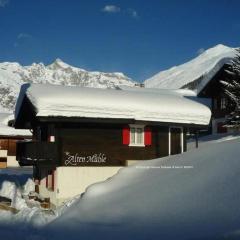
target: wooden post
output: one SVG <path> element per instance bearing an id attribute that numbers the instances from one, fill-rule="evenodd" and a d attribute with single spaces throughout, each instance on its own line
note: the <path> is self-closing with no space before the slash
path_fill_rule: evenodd
<path id="1" fill-rule="evenodd" d="M 39 185 L 35 185 L 35 192 L 39 194 Z"/>
<path id="2" fill-rule="evenodd" d="M 197 149 L 199 144 L 198 141 L 199 131 L 197 130 L 196 129 L 195 136 L 196 143 L 196 147 Z"/>

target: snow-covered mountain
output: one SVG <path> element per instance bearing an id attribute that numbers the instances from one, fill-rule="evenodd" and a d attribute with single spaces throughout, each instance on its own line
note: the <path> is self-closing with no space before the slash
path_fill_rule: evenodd
<path id="1" fill-rule="evenodd" d="M 60 59 L 56 59 L 52 64 L 46 66 L 42 63 L 34 63 L 29 66 L 22 66 L 18 63 L 12 62 L 6 62 L 0 63 L 0 112 L 8 111 L 12 111 L 14 107 L 20 88 L 23 83 L 45 83 L 65 85 L 75 85 L 88 87 L 103 88 L 114 88 L 120 85 L 134 86 L 135 82 L 122 73 L 117 73 L 91 72 L 69 65 L 65 63 Z"/>
<path id="2" fill-rule="evenodd" d="M 175 66 L 167 70 L 159 72 L 159 73 L 148 79 L 144 83 L 147 88 L 177 89 L 182 88 L 188 88 L 194 90 L 198 93 L 225 63 L 229 63 L 233 58 L 236 54 L 235 48 L 228 47 L 220 44 L 214 47 L 207 50 L 192 60 L 179 66 Z M 189 84 L 193 82 L 195 84 Z"/>

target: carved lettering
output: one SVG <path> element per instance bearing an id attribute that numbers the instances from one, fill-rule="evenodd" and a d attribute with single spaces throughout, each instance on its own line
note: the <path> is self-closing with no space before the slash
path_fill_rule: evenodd
<path id="1" fill-rule="evenodd" d="M 92 155 L 84 156 L 82 156 L 78 153 L 72 154 L 69 152 L 65 152 L 66 157 L 65 160 L 65 165 L 68 166 L 76 166 L 81 164 L 82 163 L 98 163 L 102 164 L 107 162 L 106 161 L 107 159 L 105 154 L 101 153 L 96 153 Z"/>

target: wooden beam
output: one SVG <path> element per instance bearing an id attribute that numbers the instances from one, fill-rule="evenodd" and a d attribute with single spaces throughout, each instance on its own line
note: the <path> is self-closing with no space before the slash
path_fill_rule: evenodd
<path id="1" fill-rule="evenodd" d="M 198 149 L 199 144 L 198 139 L 199 135 L 199 131 L 197 129 L 195 133 L 196 149 L 197 147 Z"/>

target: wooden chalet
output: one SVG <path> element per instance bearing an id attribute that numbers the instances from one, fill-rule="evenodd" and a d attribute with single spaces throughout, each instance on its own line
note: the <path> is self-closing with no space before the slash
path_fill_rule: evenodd
<path id="1" fill-rule="evenodd" d="M 12 114 L 6 113 L 0 113 L 0 168 L 14 167 L 18 167 L 19 165 L 17 160 L 16 162 L 16 142 L 20 140 L 32 139 L 31 138 L 32 133 L 28 130 L 18 130 L 11 126 L 11 122 L 13 122 L 14 117 Z"/>
<path id="2" fill-rule="evenodd" d="M 211 101 L 212 119 L 211 123 L 210 128 L 211 133 L 225 133 L 233 131 L 224 127 L 226 119 L 233 110 L 234 110 L 235 106 L 231 99 L 226 95 L 224 91 L 224 85 L 220 82 L 226 80 L 234 77 L 226 71 L 231 69 L 231 64 L 226 63 L 216 71 L 214 75 L 202 84 L 201 88 L 198 87 L 199 83 L 203 82 L 201 78 L 189 83 L 181 88 L 196 89 L 200 88 L 197 92 L 197 97 L 202 98 L 209 98 Z"/>
<path id="3" fill-rule="evenodd" d="M 15 128 L 20 129 L 31 129 L 34 139 L 30 142 L 23 141 L 17 143 L 17 159 L 21 165 L 34 165 L 34 178 L 40 193 L 44 197 L 50 197 L 53 204 L 58 205 L 70 198 L 85 191 L 86 187 L 93 183 L 107 179 L 116 173 L 120 168 L 142 160 L 147 160 L 181 153 L 187 150 L 186 141 L 186 133 L 189 128 L 200 129 L 208 127 L 211 115 L 210 109 L 173 91 L 166 91 L 160 94 L 152 92 L 86 88 L 49 85 L 28 84 L 22 86 L 16 107 Z"/>

